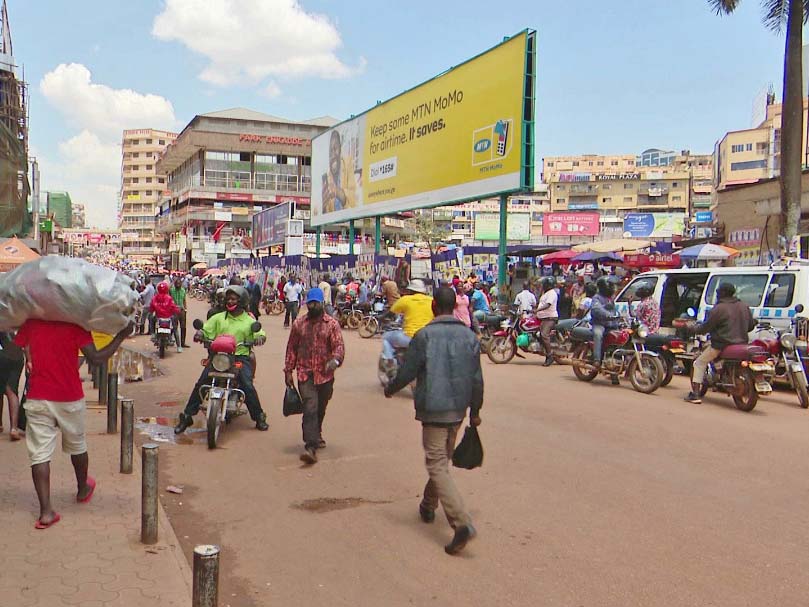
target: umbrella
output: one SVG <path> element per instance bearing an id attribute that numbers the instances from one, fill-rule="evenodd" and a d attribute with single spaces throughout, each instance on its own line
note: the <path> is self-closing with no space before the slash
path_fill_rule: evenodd
<path id="1" fill-rule="evenodd" d="M 192 270 L 203 269 L 207 269 L 208 267 L 206 263 L 204 262 L 200 262 L 195 264 L 191 267 Z"/>
<path id="2" fill-rule="evenodd" d="M 206 277 L 212 275 L 216 275 L 220 276 L 225 274 L 225 270 L 218 268 L 214 268 L 206 271 L 203 275 L 203 277 Z"/>
<path id="3" fill-rule="evenodd" d="M 566 250 L 562 250 L 543 255 L 540 257 L 543 264 L 560 263 L 564 264 L 569 263 L 571 259 L 577 255 L 577 252 L 570 249 Z"/>
<path id="4" fill-rule="evenodd" d="M 701 260 L 723 260 L 738 255 L 739 251 L 729 247 L 707 243 L 688 247 L 678 252 L 682 259 Z"/>
<path id="5" fill-rule="evenodd" d="M 650 241 L 627 239 L 613 239 L 578 245 L 573 247 L 573 250 L 580 252 L 594 251 L 595 252 L 610 252 L 633 251 L 649 248 L 652 244 Z"/>
<path id="6" fill-rule="evenodd" d="M 0 271 L 9 271 L 21 264 L 37 259 L 41 256 L 25 245 L 22 241 L 14 237 L 0 243 Z"/>
<path id="7" fill-rule="evenodd" d="M 593 251 L 587 251 L 589 252 L 580 253 L 573 257 L 571 261 L 576 262 L 590 262 L 621 261 L 621 257 L 611 252 L 601 253 Z"/>

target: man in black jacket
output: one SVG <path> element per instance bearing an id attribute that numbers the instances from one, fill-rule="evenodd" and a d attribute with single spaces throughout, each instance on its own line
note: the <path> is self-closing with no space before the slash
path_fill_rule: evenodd
<path id="1" fill-rule="evenodd" d="M 698 334 L 710 334 L 711 343 L 693 363 L 692 388 L 685 400 L 689 402 L 698 404 L 702 402 L 700 397 L 701 387 L 708 365 L 719 356 L 723 348 L 729 345 L 740 344 L 747 344 L 749 340 L 749 332 L 755 328 L 755 321 L 748 306 L 735 297 L 735 285 L 724 281 L 717 288 L 718 303 L 710 310 L 705 321 L 693 327 L 692 331 Z"/>
<path id="2" fill-rule="evenodd" d="M 449 473 L 449 465 L 454 449 L 457 432 L 469 408 L 471 425 L 478 426 L 481 422 L 479 412 L 483 402 L 483 385 L 479 342 L 473 333 L 453 315 L 455 304 L 455 292 L 447 286 L 436 290 L 433 307 L 436 318 L 415 334 L 409 346 L 404 363 L 397 376 L 384 390 L 388 398 L 416 379 L 417 383 L 414 393 L 416 419 L 422 423 L 426 466 L 429 477 L 419 509 L 421 520 L 426 523 L 433 523 L 439 500 L 451 526 L 455 529 L 454 539 L 444 547 L 448 554 L 457 554 L 476 533 L 462 499 Z"/>

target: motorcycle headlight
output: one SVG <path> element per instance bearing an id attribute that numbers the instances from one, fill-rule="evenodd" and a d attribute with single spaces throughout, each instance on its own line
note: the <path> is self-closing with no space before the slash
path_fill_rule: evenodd
<path id="1" fill-rule="evenodd" d="M 211 360 L 211 364 L 215 371 L 223 373 L 229 371 L 231 366 L 231 362 L 230 358 L 227 354 L 221 353 L 216 353 Z"/>
<path id="2" fill-rule="evenodd" d="M 500 328 L 505 329 L 506 329 L 510 328 L 511 324 L 509 320 L 505 320 L 500 323 Z"/>
<path id="3" fill-rule="evenodd" d="M 637 328 L 636 333 L 637 337 L 641 339 L 645 339 L 648 337 L 649 333 L 648 327 L 644 326 L 645 325 L 641 325 Z"/>
<path id="4" fill-rule="evenodd" d="M 796 336 L 791 333 L 783 333 L 780 338 L 780 343 L 783 348 L 787 350 L 794 350 L 796 343 Z"/>

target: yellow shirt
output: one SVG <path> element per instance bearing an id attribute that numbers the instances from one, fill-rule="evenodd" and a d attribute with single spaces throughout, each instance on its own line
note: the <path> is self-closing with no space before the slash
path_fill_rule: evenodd
<path id="1" fill-rule="evenodd" d="M 429 323 L 434 317 L 432 306 L 433 298 L 424 294 L 417 293 L 400 297 L 390 309 L 395 314 L 404 314 L 403 332 L 408 336 L 412 338 L 418 331 Z"/>

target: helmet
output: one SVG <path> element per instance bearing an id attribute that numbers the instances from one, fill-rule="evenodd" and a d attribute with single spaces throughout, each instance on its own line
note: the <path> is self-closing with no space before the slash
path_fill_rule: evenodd
<path id="1" fill-rule="evenodd" d="M 613 286 L 611 282 L 605 277 L 600 277 L 596 282 L 597 289 L 599 294 L 605 297 L 611 297 L 613 293 Z"/>
<path id="2" fill-rule="evenodd" d="M 235 293 L 239 298 L 239 306 L 245 310 L 249 308 L 249 294 L 247 290 L 243 287 L 239 285 L 232 285 L 227 287 L 225 291 L 225 298 L 231 293 Z"/>
<path id="3" fill-rule="evenodd" d="M 169 285 L 165 282 L 160 282 L 162 283 L 158 284 L 157 291 L 160 294 L 167 294 L 169 291 Z"/>
<path id="4" fill-rule="evenodd" d="M 543 290 L 549 290 L 555 287 L 556 283 L 556 282 L 553 278 L 547 277 L 542 280 L 542 286 Z"/>
<path id="5" fill-rule="evenodd" d="M 222 288 L 217 289 L 215 296 L 217 303 L 221 305 L 224 305 L 225 299 L 225 294 L 226 290 L 224 287 Z"/>

